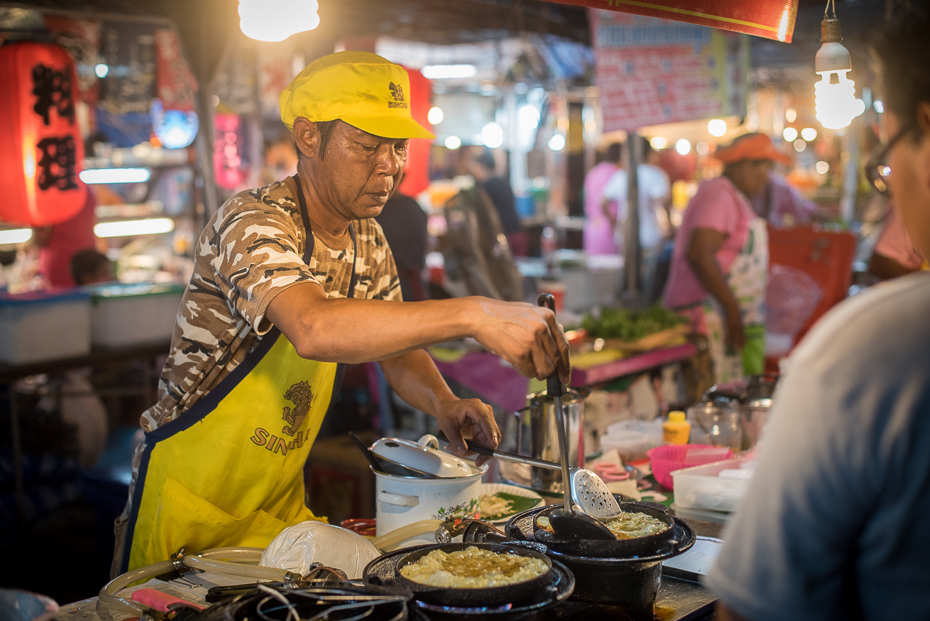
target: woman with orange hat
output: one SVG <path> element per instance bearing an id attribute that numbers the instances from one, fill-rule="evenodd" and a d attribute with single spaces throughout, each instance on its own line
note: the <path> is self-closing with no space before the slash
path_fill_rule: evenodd
<path id="1" fill-rule="evenodd" d="M 717 383 L 739 381 L 746 375 L 762 373 L 764 364 L 765 296 L 768 262 L 767 222 L 755 214 L 748 199 L 766 188 L 773 162 L 789 163 L 790 159 L 776 149 L 769 136 L 752 132 L 737 138 L 729 145 L 718 149 L 714 156 L 725 164 L 721 177 L 703 183 L 687 207 L 677 234 L 668 281 L 663 296 L 665 305 L 691 316 L 696 330 L 707 335 Z"/>

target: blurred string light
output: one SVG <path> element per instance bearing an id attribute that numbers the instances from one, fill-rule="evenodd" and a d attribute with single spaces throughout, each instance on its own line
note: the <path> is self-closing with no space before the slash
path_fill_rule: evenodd
<path id="1" fill-rule="evenodd" d="M 715 137 L 720 137 L 724 135 L 727 131 L 727 124 L 725 120 L 721 119 L 713 119 L 708 122 L 707 130 L 710 134 Z"/>
<path id="2" fill-rule="evenodd" d="M 553 151 L 557 152 L 562 150 L 565 148 L 566 142 L 565 137 L 561 134 L 556 133 L 552 136 L 548 142 L 548 147 Z"/>
<path id="3" fill-rule="evenodd" d="M 447 137 L 444 142 L 445 147 L 451 150 L 455 150 L 461 147 L 462 143 L 461 139 L 457 136 L 452 135 Z"/>
<path id="4" fill-rule="evenodd" d="M 682 138 L 677 141 L 675 145 L 675 149 L 679 154 L 683 156 L 688 154 L 691 150 L 691 143 L 686 139 Z"/>
<path id="5" fill-rule="evenodd" d="M 880 100 L 876 99 L 873 103 L 873 107 L 875 111 L 875 112 L 880 114 L 884 113 L 884 104 L 882 100 Z"/>
<path id="6" fill-rule="evenodd" d="M 94 68 L 95 74 L 100 80 L 108 76 L 109 70 L 109 66 L 104 63 L 97 63 Z"/>
<path id="7" fill-rule="evenodd" d="M 442 122 L 444 118 L 444 114 L 442 109 L 435 106 L 431 107 L 428 113 L 428 120 L 431 125 L 436 125 Z"/>
<path id="8" fill-rule="evenodd" d="M 477 67 L 472 64 L 451 64 L 449 65 L 429 65 L 422 67 L 421 71 L 422 75 L 428 79 L 458 79 L 471 78 L 477 74 Z"/>
<path id="9" fill-rule="evenodd" d="M 0 245 L 9 245 L 25 243 L 31 239 L 33 235 L 33 232 L 31 228 L 24 228 L 20 229 L 14 229 L 0 230 Z"/>
<path id="10" fill-rule="evenodd" d="M 790 127 L 786 127 L 783 131 L 783 139 L 787 142 L 792 142 L 798 138 L 798 132 L 796 128 Z"/>
<path id="11" fill-rule="evenodd" d="M 106 238 L 156 234 L 160 234 L 170 232 L 174 229 L 174 223 L 172 219 L 168 218 L 149 218 L 151 219 L 134 220 L 130 220 L 115 222 L 107 222 L 99 223 L 94 226 L 94 233 L 99 238 Z"/>
<path id="12" fill-rule="evenodd" d="M 651 147 L 655 150 L 660 150 L 665 148 L 668 146 L 668 142 L 666 138 L 661 136 L 656 136 L 650 139 L 650 143 Z"/>
<path id="13" fill-rule="evenodd" d="M 801 130 L 800 134 L 803 139 L 808 142 L 812 142 L 817 138 L 818 134 L 817 129 L 810 127 L 808 127 Z"/>
<path id="14" fill-rule="evenodd" d="M 259 41 L 274 42 L 282 41 L 296 33 L 313 30 L 319 26 L 320 19 L 317 13 L 319 6 L 317 0 L 239 0 L 238 12 L 240 17 L 240 30 L 248 37 Z"/>
<path id="15" fill-rule="evenodd" d="M 800 153 L 806 150 L 807 144 L 803 139 L 799 139 L 794 141 L 793 145 L 796 152 Z"/>
<path id="16" fill-rule="evenodd" d="M 864 112 L 864 101 L 855 98 L 855 83 L 846 76 L 851 69 L 851 60 L 848 50 L 840 43 L 842 39 L 839 21 L 836 16 L 835 7 L 835 0 L 828 0 L 821 26 L 821 38 L 822 44 L 815 57 L 815 71 L 822 77 L 815 85 L 815 115 L 824 127 L 830 129 L 840 129 L 849 126 L 853 119 Z M 832 17 L 827 17 L 832 5 L 833 12 Z"/>
<path id="17" fill-rule="evenodd" d="M 786 122 L 792 123 L 796 121 L 797 117 L 797 112 L 795 108 L 787 108 L 785 112 Z"/>
<path id="18" fill-rule="evenodd" d="M 484 126 L 481 131 L 481 138 L 482 142 L 487 148 L 494 149 L 498 148 L 503 145 L 504 137 L 504 133 L 502 127 L 498 124 L 492 121 Z"/>
<path id="19" fill-rule="evenodd" d="M 815 165 L 815 169 L 819 174 L 824 175 L 828 172 L 830 167 L 828 162 L 820 160 Z"/>
<path id="20" fill-rule="evenodd" d="M 708 143 L 702 141 L 698 143 L 695 147 L 696 152 L 700 155 L 707 155 L 710 150 Z"/>

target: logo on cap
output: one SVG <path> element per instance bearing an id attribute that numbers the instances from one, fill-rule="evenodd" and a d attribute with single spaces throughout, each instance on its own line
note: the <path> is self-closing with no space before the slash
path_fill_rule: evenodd
<path id="1" fill-rule="evenodd" d="M 388 108 L 407 108 L 408 106 L 405 101 L 402 86 L 394 83 L 390 81 L 389 86 L 394 102 L 388 102 Z"/>

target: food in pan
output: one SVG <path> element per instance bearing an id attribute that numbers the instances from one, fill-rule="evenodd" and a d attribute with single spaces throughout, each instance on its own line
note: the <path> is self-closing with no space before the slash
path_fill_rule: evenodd
<path id="1" fill-rule="evenodd" d="M 471 546 L 464 549 L 447 553 L 442 550 L 434 550 L 415 561 L 400 568 L 401 575 L 411 581 L 432 586 L 458 588 L 482 588 L 502 586 L 528 581 L 547 572 L 549 567 L 541 559 L 504 552 L 497 552 Z"/>
<path id="2" fill-rule="evenodd" d="M 638 538 L 658 534 L 667 530 L 670 526 L 663 521 L 644 513 L 622 511 L 618 516 L 601 520 L 619 540 Z M 541 515 L 537 520 L 537 525 L 550 533 L 554 532 L 547 517 Z"/>

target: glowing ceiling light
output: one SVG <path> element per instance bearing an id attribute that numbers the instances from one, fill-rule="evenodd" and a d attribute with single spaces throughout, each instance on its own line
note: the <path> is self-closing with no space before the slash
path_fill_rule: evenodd
<path id="1" fill-rule="evenodd" d="M 150 218 L 152 219 L 132 220 L 99 223 L 94 226 L 94 233 L 99 238 L 105 238 L 142 235 L 159 234 L 170 232 L 174 229 L 174 222 L 169 218 Z"/>
<path id="2" fill-rule="evenodd" d="M 146 168 L 112 168 L 108 169 L 88 169 L 79 173 L 79 179 L 86 184 L 90 185 L 97 184 L 142 183 L 147 182 L 151 176 L 151 171 Z"/>
<path id="3" fill-rule="evenodd" d="M 818 161 L 815 165 L 815 169 L 819 174 L 824 175 L 828 172 L 830 167 L 828 162 L 824 161 Z"/>
<path id="4" fill-rule="evenodd" d="M 815 57 L 815 71 L 821 76 L 821 80 L 815 83 L 815 115 L 824 127 L 830 129 L 840 129 L 849 126 L 853 119 L 864 112 L 864 102 L 855 98 L 855 83 L 846 76 L 851 69 L 851 62 L 848 50 L 840 43 L 842 39 L 839 21 L 836 17 L 834 5 L 832 17 L 828 18 L 826 13 L 821 25 L 821 38 L 822 44 Z M 828 0 L 827 10 L 835 0 Z"/>
<path id="5" fill-rule="evenodd" d="M 808 142 L 812 142 L 817 138 L 818 134 L 817 129 L 810 127 L 802 129 L 800 134 L 803 139 Z"/>
<path id="6" fill-rule="evenodd" d="M 31 239 L 33 235 L 32 229 L 28 228 L 21 229 L 14 229 L 0 230 L 0 245 L 8 245 L 25 243 Z"/>
<path id="7" fill-rule="evenodd" d="M 535 129 L 539 125 L 540 116 L 539 111 L 534 106 L 526 105 L 519 108 L 518 115 L 519 123 L 520 127 L 529 130 Z"/>
<path id="8" fill-rule="evenodd" d="M 666 138 L 661 136 L 656 136 L 650 139 L 650 144 L 654 150 L 660 150 L 665 148 L 668 146 L 668 142 Z"/>
<path id="9" fill-rule="evenodd" d="M 797 139 L 799 134 L 796 128 L 790 127 L 786 127 L 783 131 L 783 137 L 786 142 L 792 142 Z"/>
<path id="10" fill-rule="evenodd" d="M 96 76 L 101 79 L 105 78 L 109 72 L 109 66 L 104 63 L 97 63 L 94 68 Z"/>
<path id="11" fill-rule="evenodd" d="M 796 121 L 797 115 L 797 110 L 794 108 L 787 108 L 785 112 L 786 122 L 792 123 Z"/>
<path id="12" fill-rule="evenodd" d="M 320 25 L 320 19 L 317 13 L 319 6 L 317 0 L 239 0 L 240 29 L 248 37 L 260 41 L 275 42 L 282 41 L 294 34 L 315 29 Z"/>
<path id="13" fill-rule="evenodd" d="M 502 127 L 496 123 L 492 122 L 483 127 L 481 133 L 481 139 L 483 144 L 487 147 L 493 149 L 499 148 L 503 144 L 504 138 L 504 133 Z"/>
<path id="14" fill-rule="evenodd" d="M 431 107 L 428 113 L 428 122 L 433 125 L 436 125 L 442 122 L 444 118 L 444 114 L 442 109 L 435 106 Z"/>
<path id="15" fill-rule="evenodd" d="M 713 119 L 708 122 L 707 130 L 712 136 L 719 137 L 723 136 L 727 130 L 727 125 L 725 120 L 721 119 Z"/>
<path id="16" fill-rule="evenodd" d="M 802 139 L 796 139 L 793 144 L 795 150 L 799 153 L 805 151 L 807 146 L 806 142 Z"/>
<path id="17" fill-rule="evenodd" d="M 687 155 L 691 150 L 691 143 L 686 139 L 682 138 L 677 141 L 675 145 L 676 151 L 681 155 Z"/>
<path id="18" fill-rule="evenodd" d="M 444 142 L 445 147 L 451 150 L 455 150 L 461 147 L 462 141 L 458 136 L 453 135 L 446 138 Z"/>
<path id="19" fill-rule="evenodd" d="M 557 152 L 563 150 L 566 144 L 566 141 L 564 136 L 560 134 L 554 134 L 548 142 L 548 147 L 553 151 Z"/>
<path id="20" fill-rule="evenodd" d="M 423 76 L 429 79 L 461 79 L 473 77 L 477 74 L 477 69 L 475 65 L 471 64 L 455 64 L 451 65 L 429 65 L 422 67 L 421 72 Z"/>

